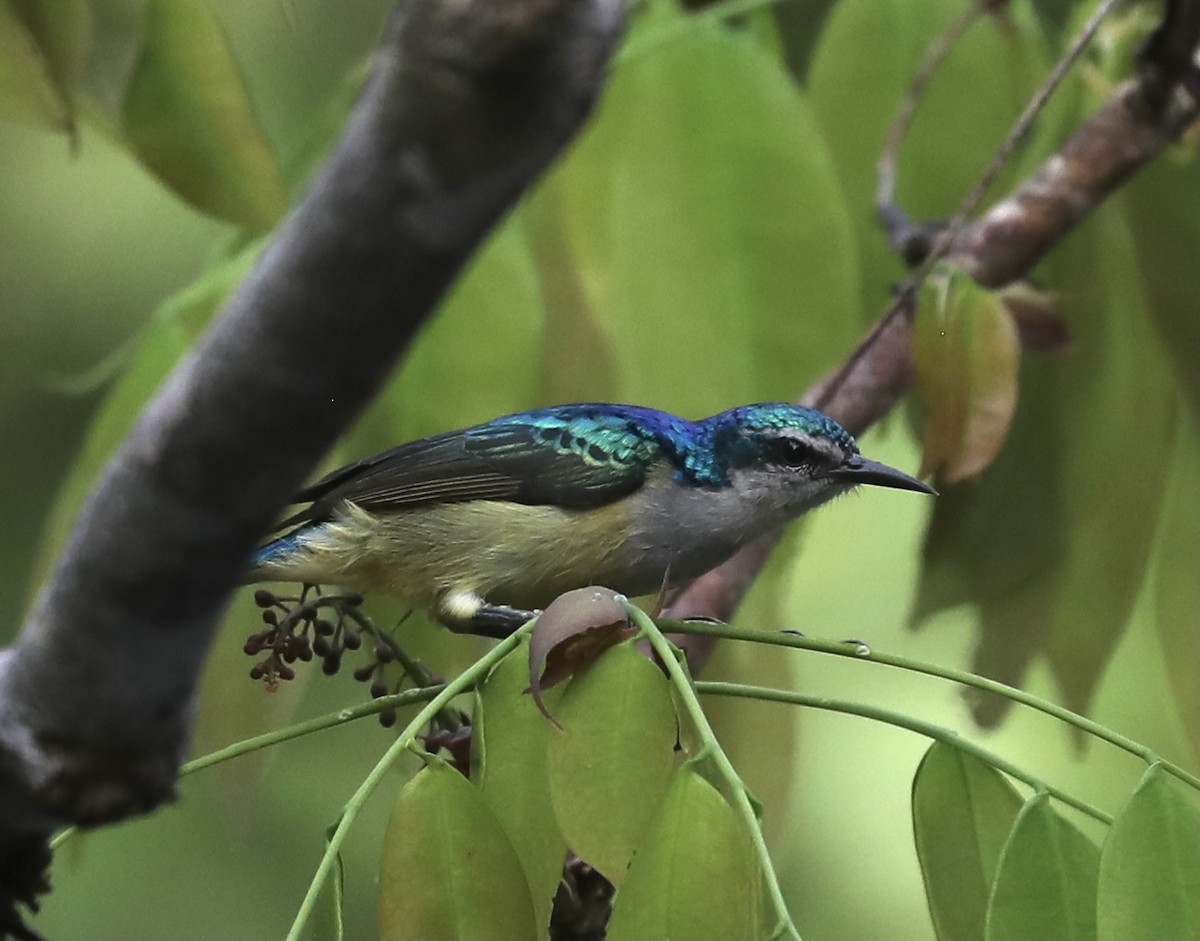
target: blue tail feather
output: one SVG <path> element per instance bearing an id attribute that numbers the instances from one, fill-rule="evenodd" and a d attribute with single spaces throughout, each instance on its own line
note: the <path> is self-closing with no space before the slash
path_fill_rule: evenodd
<path id="1" fill-rule="evenodd" d="M 249 567 L 253 569 L 284 561 L 301 546 L 303 534 L 310 527 L 300 527 L 258 548 L 251 558 Z"/>

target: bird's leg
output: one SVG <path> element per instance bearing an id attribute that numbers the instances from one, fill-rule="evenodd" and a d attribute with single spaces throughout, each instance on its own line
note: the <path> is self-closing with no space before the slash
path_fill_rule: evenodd
<path id="1" fill-rule="evenodd" d="M 445 591 L 439 595 L 435 612 L 438 620 L 454 632 L 504 640 L 540 612 L 512 607 L 507 605 L 489 603 L 479 594 L 473 591 L 457 589 Z"/>
<path id="2" fill-rule="evenodd" d="M 525 623 L 540 613 L 536 610 L 520 609 L 505 605 L 498 605 L 483 603 L 466 622 L 453 622 L 448 625 L 455 632 L 487 637 L 495 639 L 506 639 Z"/>

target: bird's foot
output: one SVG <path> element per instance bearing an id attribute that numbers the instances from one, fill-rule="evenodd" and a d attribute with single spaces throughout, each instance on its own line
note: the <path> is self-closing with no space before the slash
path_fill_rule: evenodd
<path id="1" fill-rule="evenodd" d="M 527 610 L 504 605 L 484 603 L 467 620 L 451 622 L 447 624 L 453 632 L 504 640 L 528 621 L 542 613 L 538 610 Z"/>

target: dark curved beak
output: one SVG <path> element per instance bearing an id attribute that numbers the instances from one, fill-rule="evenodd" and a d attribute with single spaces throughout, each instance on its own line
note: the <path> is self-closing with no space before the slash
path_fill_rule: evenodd
<path id="1" fill-rule="evenodd" d="M 830 471 L 828 476 L 842 483 L 857 485 L 873 485 L 937 495 L 937 491 L 922 481 L 888 465 L 865 458 L 860 455 L 853 455 L 840 466 Z"/>

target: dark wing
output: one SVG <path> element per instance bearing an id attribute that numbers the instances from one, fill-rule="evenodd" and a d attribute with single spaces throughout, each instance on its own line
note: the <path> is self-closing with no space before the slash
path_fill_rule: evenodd
<path id="1" fill-rule="evenodd" d="M 564 406 L 497 419 L 485 424 L 408 443 L 336 470 L 297 494 L 295 503 L 311 501 L 312 505 L 279 524 L 279 528 L 328 519 L 342 503 L 351 502 L 372 513 L 431 504 L 477 500 L 506 500 L 532 505 L 557 505 L 580 508 L 604 505 L 637 489 L 644 481 L 647 469 L 663 452 L 658 437 L 637 420 L 637 411 L 631 407 L 614 413 L 610 407 Z"/>

